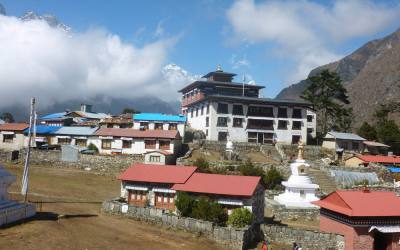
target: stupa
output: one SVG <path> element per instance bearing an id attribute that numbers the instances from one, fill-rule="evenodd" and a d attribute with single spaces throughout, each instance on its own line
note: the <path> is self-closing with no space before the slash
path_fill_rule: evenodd
<path id="1" fill-rule="evenodd" d="M 16 181 L 16 177 L 4 169 L 4 167 L 0 165 L 0 226 L 3 225 L 18 221 L 22 219 L 31 217 L 35 215 L 36 211 L 34 205 L 29 203 L 20 203 L 16 201 L 9 200 L 8 195 L 8 188 L 12 183 Z"/>
<path id="2" fill-rule="evenodd" d="M 294 162 L 290 164 L 291 171 L 291 175 L 287 181 L 283 181 L 282 184 L 285 188 L 285 192 L 279 195 L 274 197 L 274 200 L 287 207 L 296 207 L 309 208 L 316 207 L 315 205 L 311 204 L 311 202 L 319 200 L 315 195 L 316 190 L 319 189 L 319 185 L 313 184 L 311 180 L 306 171 L 309 166 L 304 159 L 304 143 L 299 141 L 298 152 L 298 157 Z"/>

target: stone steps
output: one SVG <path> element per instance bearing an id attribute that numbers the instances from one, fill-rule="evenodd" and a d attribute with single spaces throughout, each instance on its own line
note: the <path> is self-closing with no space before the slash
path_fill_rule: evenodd
<path id="1" fill-rule="evenodd" d="M 309 172 L 310 178 L 312 179 L 313 183 L 318 184 L 320 187 L 320 191 L 324 194 L 328 194 L 336 190 L 337 188 L 336 184 L 333 178 L 330 177 L 326 172 L 316 169 L 311 169 L 310 167 Z"/>

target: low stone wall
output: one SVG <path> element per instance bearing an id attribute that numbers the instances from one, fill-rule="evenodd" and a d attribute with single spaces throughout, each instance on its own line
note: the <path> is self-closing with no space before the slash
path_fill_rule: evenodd
<path id="1" fill-rule="evenodd" d="M 309 209 L 301 208 L 288 208 L 282 205 L 274 204 L 269 206 L 270 207 L 274 216 L 275 220 L 282 221 L 295 221 L 299 220 L 304 221 L 319 221 L 319 208 L 307 208 Z"/>
<path id="2" fill-rule="evenodd" d="M 319 231 L 306 230 L 302 229 L 291 228 L 286 226 L 271 224 L 265 224 L 261 225 L 261 229 L 264 234 L 266 239 L 273 242 L 290 245 L 294 242 L 300 245 L 302 249 L 313 250 L 345 250 L 344 237 L 341 235 L 327 233 L 323 233 Z"/>
<path id="3" fill-rule="evenodd" d="M 127 168 L 136 162 L 143 162 L 144 158 L 142 155 L 96 155 L 80 154 L 79 160 L 76 162 L 69 162 L 61 161 L 61 151 L 57 150 L 52 150 L 48 151 L 42 150 L 32 150 L 31 155 L 30 162 L 33 164 L 45 164 L 50 166 L 59 167 L 75 167 L 80 169 L 91 168 L 89 169 L 105 172 L 112 172 L 116 170 L 119 171 Z M 10 162 L 11 156 L 11 152 L 4 151 L 0 151 L 0 161 Z M 19 157 L 19 162 L 23 162 L 25 157 L 25 152 L 20 150 Z"/>
<path id="4" fill-rule="evenodd" d="M 234 145 L 234 149 L 240 152 L 255 152 L 253 151 L 259 152 L 261 147 L 261 145 L 255 143 L 235 142 L 232 144 Z M 226 148 L 226 142 L 210 141 L 204 140 L 201 146 L 201 147 L 206 150 L 215 151 L 219 151 L 224 152 Z"/>
<path id="5" fill-rule="evenodd" d="M 211 222 L 193 219 L 194 218 L 179 217 L 173 214 L 166 213 L 162 210 L 154 208 L 141 208 L 114 201 L 105 201 L 102 205 L 102 210 L 103 212 L 121 215 L 138 220 L 144 221 L 167 227 L 172 227 L 203 235 L 209 238 L 227 246 L 232 249 L 247 249 L 249 245 L 256 241 L 260 236 L 260 227 L 255 225 L 247 228 L 238 229 L 227 227 L 222 227 L 215 225 Z"/>
<path id="6" fill-rule="evenodd" d="M 326 149 L 319 146 L 310 145 L 306 145 L 305 148 L 304 154 L 304 158 L 307 160 L 316 160 L 334 155 L 336 153 L 332 150 Z M 297 156 L 298 152 L 298 145 L 281 144 L 277 144 L 278 150 L 284 153 L 287 159 L 294 158 L 294 160 Z"/>

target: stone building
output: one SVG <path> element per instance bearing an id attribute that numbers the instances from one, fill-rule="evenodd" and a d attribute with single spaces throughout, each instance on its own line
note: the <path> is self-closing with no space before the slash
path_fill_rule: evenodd
<path id="1" fill-rule="evenodd" d="M 364 190 L 339 190 L 332 193 L 319 201 L 312 202 L 316 205 L 320 207 L 320 230 L 324 232 L 333 233 L 344 235 L 345 239 L 345 250 L 359 249 L 368 250 L 396 250 L 400 249 L 400 198 L 394 192 L 378 191 L 371 191 L 366 189 Z"/>
<path id="2" fill-rule="evenodd" d="M 232 82 L 236 74 L 224 72 L 219 66 L 216 71 L 204 75 L 202 79 L 196 81 L 186 86 L 179 91 L 182 95 L 181 105 L 183 114 L 187 115 L 188 123 L 193 129 L 203 131 L 207 140 L 218 141 L 227 141 L 228 137 L 232 142 L 271 143 L 278 142 L 283 143 L 296 143 L 300 140 L 307 142 L 308 139 L 316 136 L 316 115 L 307 102 L 291 100 L 278 100 L 267 98 L 261 98 L 260 90 L 265 87 L 259 85 L 239 83 Z"/>
<path id="3" fill-rule="evenodd" d="M 161 150 L 154 150 L 156 151 L 151 151 L 144 153 L 144 163 L 149 164 L 169 165 L 175 165 L 176 163 L 176 155 L 167 151 Z"/>
<path id="4" fill-rule="evenodd" d="M 0 149 L 5 150 L 11 151 L 12 150 L 19 150 L 24 148 L 25 137 L 24 134 L 24 130 L 28 128 L 29 126 L 28 124 L 24 123 L 6 123 L 4 124 L 0 124 Z"/>

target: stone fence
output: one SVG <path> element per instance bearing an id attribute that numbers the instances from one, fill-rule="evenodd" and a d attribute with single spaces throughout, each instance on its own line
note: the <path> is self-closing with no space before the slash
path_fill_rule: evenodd
<path id="1" fill-rule="evenodd" d="M 321 146 L 307 145 L 306 144 L 304 154 L 304 158 L 307 160 L 317 160 L 323 158 L 329 157 L 335 154 L 336 153 L 332 150 L 323 148 Z M 298 150 L 298 145 L 294 144 L 293 145 L 285 144 L 276 144 L 277 147 L 279 152 L 283 153 L 286 157 L 288 159 L 292 158 L 295 159 L 297 158 Z"/>
<path id="2" fill-rule="evenodd" d="M 180 217 L 176 215 L 167 213 L 160 209 L 152 208 L 145 208 L 132 206 L 115 201 L 105 201 L 102 205 L 102 211 L 108 213 L 122 215 L 131 218 L 167 227 L 172 227 L 203 235 L 209 238 L 227 246 L 232 249 L 248 249 L 249 246 L 261 238 L 260 225 L 255 225 L 241 229 L 237 229 L 229 227 L 224 227 L 218 226 L 210 222 L 184 217 Z"/>
<path id="3" fill-rule="evenodd" d="M 98 155 L 80 154 L 78 162 L 69 162 L 61 161 L 61 151 L 57 150 L 32 150 L 31 155 L 30 162 L 33 164 L 44 164 L 55 167 L 75 167 L 81 169 L 89 168 L 93 170 L 104 172 L 113 172 L 122 170 L 127 168 L 134 163 L 139 162 L 143 162 L 143 155 Z M 0 151 L 0 161 L 5 162 L 11 162 L 11 152 L 4 151 Z M 25 152 L 23 150 L 19 152 L 19 159 L 16 161 L 23 162 L 25 157 Z"/>
<path id="4" fill-rule="evenodd" d="M 299 220 L 304 221 L 319 221 L 320 209 L 316 207 L 317 208 L 305 208 L 287 207 L 276 202 L 272 200 L 268 200 L 267 202 L 266 200 L 267 208 L 268 209 L 270 209 L 273 215 L 275 220 L 280 221 L 295 221 Z"/>
<path id="5" fill-rule="evenodd" d="M 302 249 L 313 250 L 345 250 L 344 236 L 340 235 L 328 233 L 323 233 L 319 231 L 308 230 L 302 229 L 293 228 L 281 225 L 271 224 L 261 224 L 261 229 L 264 234 L 266 239 L 276 243 L 290 245 L 294 242 L 300 245 Z"/>

